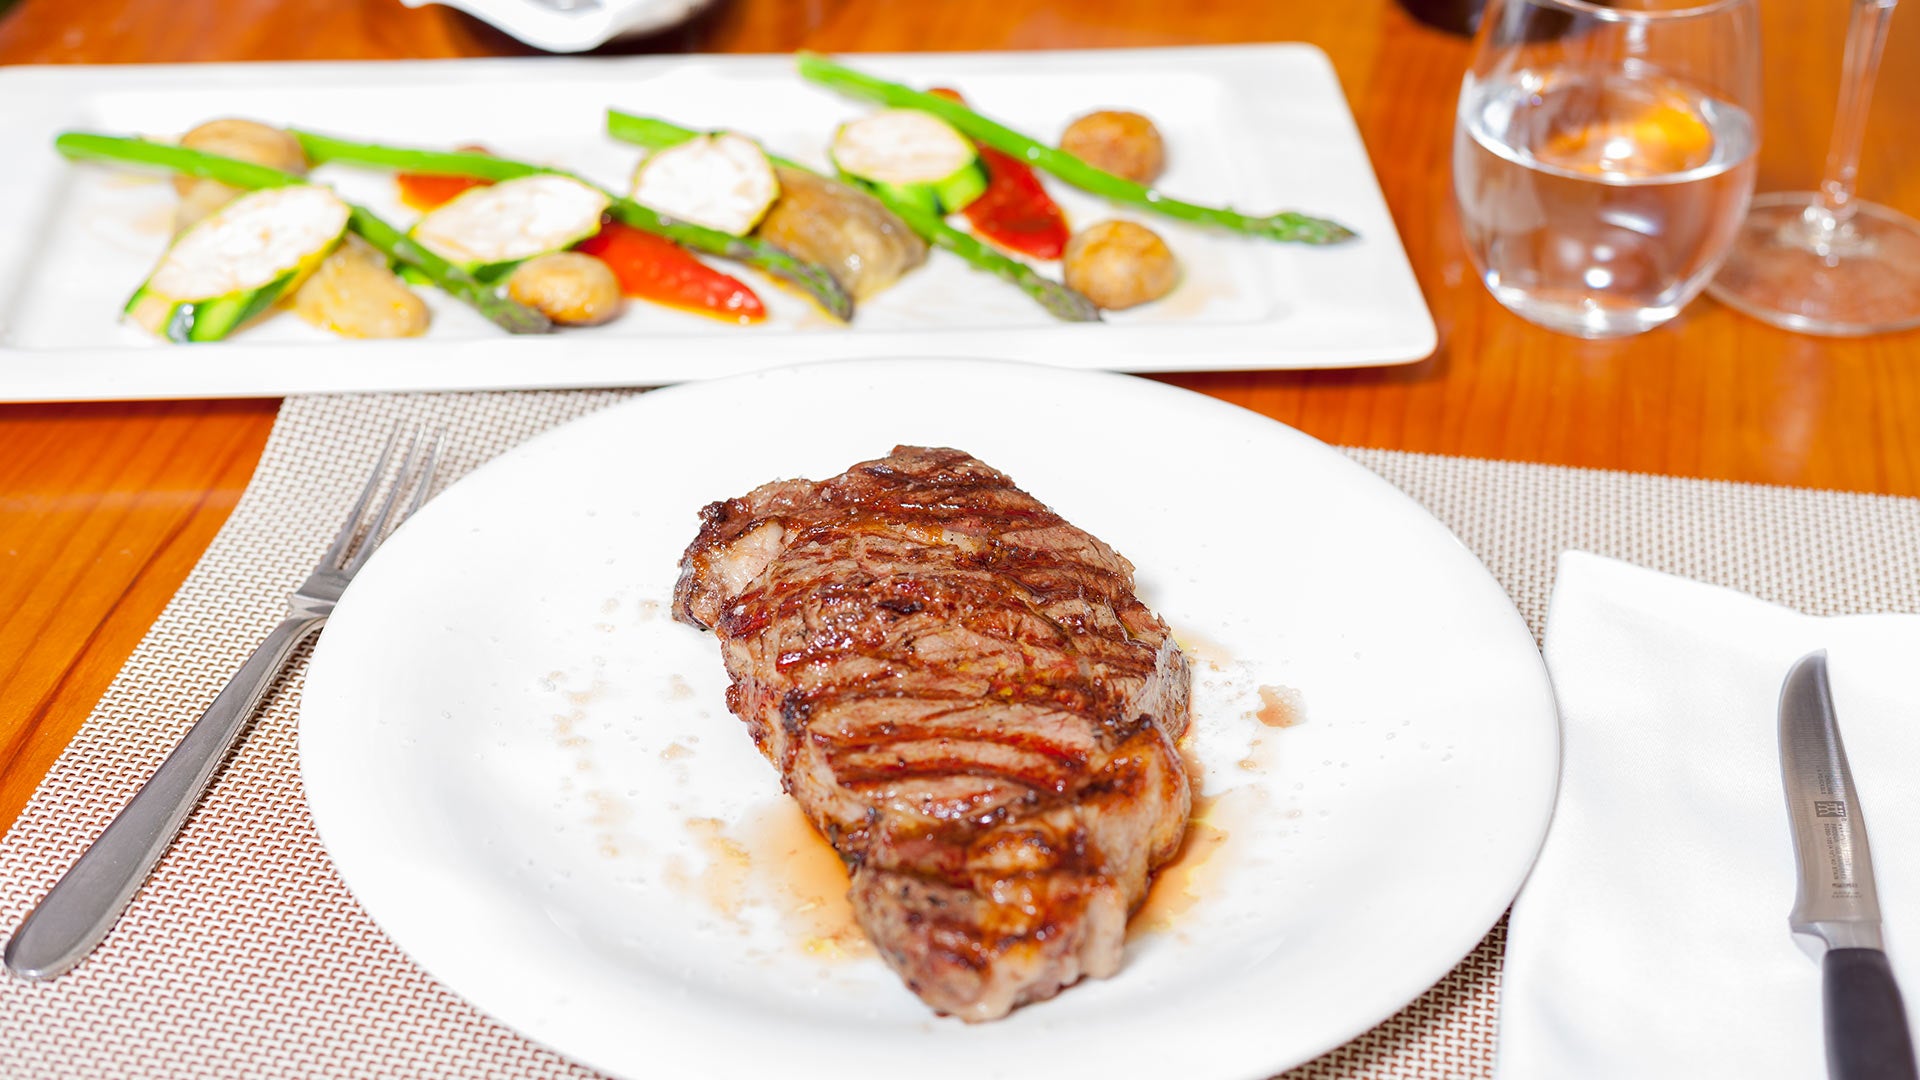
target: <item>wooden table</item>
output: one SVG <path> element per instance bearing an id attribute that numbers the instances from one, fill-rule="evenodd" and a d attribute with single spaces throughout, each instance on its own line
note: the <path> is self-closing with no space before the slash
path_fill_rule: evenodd
<path id="1" fill-rule="evenodd" d="M 609 51 L 840 51 L 1110 47 L 1299 40 L 1324 47 L 1342 79 L 1440 332 L 1439 351 L 1420 365 L 1360 371 L 1181 376 L 1173 381 L 1244 405 L 1339 444 L 1920 496 L 1920 332 L 1839 342 L 1784 334 L 1702 299 L 1668 328 L 1622 342 L 1586 343 L 1546 333 L 1503 311 L 1480 286 L 1464 251 L 1449 196 L 1452 107 L 1469 44 L 1415 24 L 1388 0 L 1280 4 L 1271 0 L 1053 0 L 726 0 L 692 25 Z M 266 440 L 278 403 L 254 401 L 0 407 L 0 828 L 10 822 L 233 508 Z M 92 63 L 444 57 L 531 52 L 484 25 L 439 7 L 410 12 L 393 0 L 22 0 L 0 17 L 0 63 Z M 1829 128 L 1847 12 L 1846 0 L 1762 0 L 1767 58 L 1759 189 L 1808 189 L 1816 180 Z M 1920 214 L 1920 14 L 1894 22 L 1863 167 L 1864 196 Z"/>

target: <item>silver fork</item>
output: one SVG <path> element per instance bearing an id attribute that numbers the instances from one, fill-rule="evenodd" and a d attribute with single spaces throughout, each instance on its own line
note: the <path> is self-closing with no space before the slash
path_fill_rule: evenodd
<path id="1" fill-rule="evenodd" d="M 4 966 L 31 980 L 51 980 L 71 969 L 103 940 L 174 839 L 295 648 L 326 623 L 342 591 L 388 534 L 426 501 L 442 439 L 413 434 L 385 497 L 369 522 L 366 510 L 386 477 L 401 432 L 395 427 L 338 535 L 311 574 L 289 597 L 288 617 L 270 632 L 149 779 L 94 842 L 21 923 L 5 946 Z"/>

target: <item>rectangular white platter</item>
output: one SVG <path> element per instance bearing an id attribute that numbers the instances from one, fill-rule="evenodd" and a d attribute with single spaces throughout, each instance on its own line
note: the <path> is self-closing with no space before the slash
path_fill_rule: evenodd
<path id="1" fill-rule="evenodd" d="M 734 128 L 761 138 L 774 151 L 820 167 L 833 128 L 870 108 L 802 81 L 785 55 L 0 69 L 0 285 L 0 401 L 283 395 L 288 393 L 656 385 L 817 359 L 869 356 L 977 356 L 1139 372 L 1342 367 L 1412 362 L 1432 352 L 1436 333 L 1332 67 L 1322 51 L 1303 44 L 1200 48 L 983 54 L 858 55 L 854 66 L 913 84 L 955 86 L 980 110 L 1042 139 L 1053 139 L 1074 116 L 1103 107 L 1149 114 L 1167 136 L 1169 168 L 1158 186 L 1175 195 L 1263 212 L 1290 207 L 1337 219 L 1359 231 L 1359 241 L 1324 249 L 1277 243 L 1152 219 L 1182 262 L 1186 278 L 1168 299 L 1091 324 L 1060 324 L 1018 290 L 941 252 L 842 326 L 759 274 L 721 263 L 762 295 L 770 318 L 747 328 L 636 302 L 608 326 L 513 338 L 429 287 L 433 329 L 417 340 L 348 342 L 282 312 L 213 345 L 164 345 L 119 322 L 121 307 L 166 246 L 173 197 L 166 177 L 67 163 L 52 150 L 54 135 L 67 128 L 171 138 L 212 117 L 243 116 L 371 141 L 440 147 L 478 141 L 497 153 L 570 167 L 621 191 L 641 153 L 604 135 L 604 110 L 611 106 L 700 128 Z M 389 174 L 329 166 L 314 175 L 401 225 L 411 222 Z M 1048 181 L 1076 227 L 1112 216 L 1150 220 Z"/>

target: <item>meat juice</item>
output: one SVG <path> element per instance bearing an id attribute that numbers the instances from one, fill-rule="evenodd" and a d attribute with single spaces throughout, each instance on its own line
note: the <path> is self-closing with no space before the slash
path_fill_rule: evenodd
<path id="1" fill-rule="evenodd" d="M 705 858 L 705 866 L 696 874 L 678 857 L 670 860 L 665 880 L 681 892 L 702 899 L 712 911 L 737 927 L 746 927 L 751 909 L 764 908 L 776 912 L 794 947 L 816 958 L 835 960 L 871 955 L 874 949 L 856 923 L 848 897 L 849 873 L 836 852 L 807 820 L 795 801 L 782 797 L 756 807 L 732 823 L 715 818 L 690 818 L 683 824 Z"/>
<path id="2" fill-rule="evenodd" d="M 1287 728 L 1302 721 L 1304 708 L 1300 692 L 1286 686 L 1261 685 L 1257 691 L 1262 704 L 1254 715 L 1264 725 L 1270 728 Z"/>
<path id="3" fill-rule="evenodd" d="M 1220 804 L 1224 798 L 1236 794 L 1231 791 L 1222 796 L 1210 797 L 1198 794 L 1199 783 L 1196 777 L 1191 815 L 1180 847 L 1174 857 L 1157 869 L 1144 900 L 1128 925 L 1128 938 L 1138 938 L 1141 934 L 1177 931 L 1186 912 L 1216 890 L 1214 882 L 1222 868 L 1213 859 L 1229 838 L 1230 832 L 1215 822 L 1223 811 Z"/>
<path id="4" fill-rule="evenodd" d="M 834 960 L 873 954 L 873 947 L 856 922 L 848 896 L 850 876 L 838 854 L 810 823 L 794 800 L 783 798 L 748 821 L 744 830 L 746 846 L 758 867 L 777 879 L 783 921 L 798 934 L 802 948 L 810 955 Z"/>
<path id="5" fill-rule="evenodd" d="M 1702 289 L 1717 269 L 1748 206 L 1754 179 L 1755 130 L 1749 113 L 1685 83 L 1648 70 L 1597 76 L 1546 69 L 1495 80 L 1468 79 L 1462 90 L 1454 149 L 1454 185 L 1465 240 L 1485 284 L 1504 305 L 1534 322 L 1583 337 L 1607 337 L 1639 332 L 1669 320 Z"/>

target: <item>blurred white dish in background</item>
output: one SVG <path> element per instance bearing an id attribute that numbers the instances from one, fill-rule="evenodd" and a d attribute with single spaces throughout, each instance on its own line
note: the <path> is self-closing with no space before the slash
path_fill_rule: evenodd
<path id="1" fill-rule="evenodd" d="M 473 141 L 514 157 L 559 163 L 613 190 L 626 190 L 640 151 L 606 136 L 606 109 L 668 116 L 695 129 L 746 129 L 778 153 L 822 168 L 832 131 L 871 109 L 799 78 L 790 55 L 683 55 L 297 63 L 0 67 L 0 146 L 23 148 L 0 173 L 0 400 L 231 396 L 384 391 L 658 385 L 828 358 L 971 354 L 1103 370 L 1186 371 L 1336 367 L 1412 362 L 1434 351 L 1437 333 L 1330 60 L 1310 44 L 1011 53 L 861 54 L 861 68 L 910 84 L 960 86 L 979 109 L 1031 132 L 1055 133 L 1093 104 L 1150 114 L 1170 138 L 1165 187 L 1220 205 L 1309 207 L 1360 231 L 1361 241 L 1317 250 L 1174 224 L 1163 234 L 1185 271 L 1174 295 L 1094 324 L 1062 324 L 1022 292 L 942 252 L 840 327 L 804 300 L 746 270 L 770 317 L 749 328 L 654 304 L 634 304 L 614 322 L 580 333 L 511 336 L 437 290 L 422 290 L 433 321 L 426 335 L 406 340 L 346 341 L 295 318 L 269 318 L 210 349 L 171 348 L 119 323 L 123 304 L 165 251 L 175 197 L 165 177 L 67 163 L 51 146 L 60 130 L 173 133 L 240 109 L 261 121 L 401 145 L 448 146 Z M 388 172 L 327 165 L 314 174 L 342 195 L 405 228 L 416 220 Z M 1117 213 L 1103 201 L 1059 183 L 1050 189 L 1071 221 L 1099 221 Z"/>
<path id="2" fill-rule="evenodd" d="M 590 50 L 619 37 L 660 31 L 682 23 L 711 4 L 713 0 L 400 0 L 408 8 L 420 8 L 436 2 L 477 17 L 525 43 L 550 52 L 572 53 Z"/>

